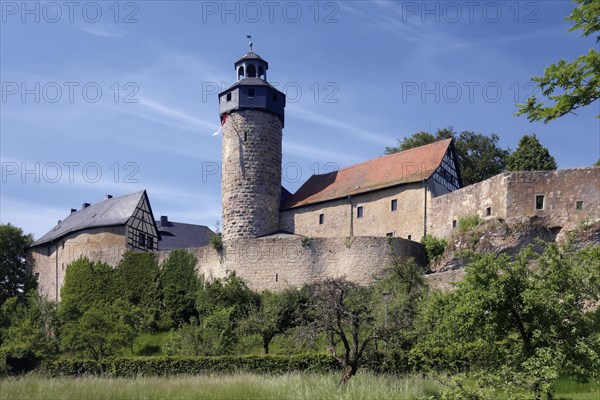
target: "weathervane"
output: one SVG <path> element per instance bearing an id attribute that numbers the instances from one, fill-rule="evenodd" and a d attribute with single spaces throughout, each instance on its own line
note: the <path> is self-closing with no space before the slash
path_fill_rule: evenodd
<path id="1" fill-rule="evenodd" d="M 251 52 L 252 52 L 252 48 L 253 44 L 251 40 L 252 39 L 251 35 L 249 35 L 245 36 L 249 39 L 250 39 L 249 45 L 250 51 Z"/>

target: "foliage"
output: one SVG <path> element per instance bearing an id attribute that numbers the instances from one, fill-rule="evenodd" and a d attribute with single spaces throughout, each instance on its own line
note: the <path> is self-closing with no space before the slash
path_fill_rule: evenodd
<path id="1" fill-rule="evenodd" d="M 289 289 L 281 293 L 276 293 L 265 291 L 260 294 L 260 305 L 252 307 L 247 318 L 241 322 L 241 330 L 246 333 L 253 334 L 259 334 L 262 340 L 263 348 L 265 354 L 269 354 L 269 344 L 274 337 L 298 325 L 301 321 L 301 317 L 302 307 L 305 307 L 308 300 L 304 295 L 304 291 L 293 289 Z"/>
<path id="2" fill-rule="evenodd" d="M 447 245 L 447 240 L 443 238 L 438 238 L 433 236 L 427 233 L 422 239 L 421 243 L 425 246 L 428 261 L 433 262 L 437 260 L 441 257 L 444 252 Z"/>
<path id="3" fill-rule="evenodd" d="M 160 316 L 162 329 L 167 329 L 175 327 L 183 323 L 188 323 L 191 318 L 198 316 L 195 306 L 195 302 L 196 292 L 199 287 L 199 280 L 195 270 L 196 258 L 185 250 L 179 249 L 171 252 L 161 265 L 159 275 L 159 284 L 161 293 Z"/>
<path id="4" fill-rule="evenodd" d="M 86 356 L 98 360 L 117 353 L 122 346 L 132 347 L 142 319 L 140 310 L 130 304 L 122 301 L 111 305 L 104 303 L 97 303 L 95 307 L 89 308 L 79 319 L 67 322 L 64 326 L 61 344 L 65 350 L 81 352 Z"/>
<path id="5" fill-rule="evenodd" d="M 337 361 L 330 356 L 317 354 L 303 354 L 290 356 L 280 355 L 246 356 L 189 357 L 118 357 L 99 360 L 82 360 L 70 358 L 63 358 L 45 363 L 43 370 L 49 375 L 54 376 L 65 375 L 69 376 L 98 375 L 117 377 L 193 374 L 217 372 L 229 372 L 246 371 L 260 373 L 279 373 L 292 371 L 315 372 L 328 372 L 339 368 Z"/>
<path id="6" fill-rule="evenodd" d="M 117 285 L 117 272 L 107 264 L 99 262 L 93 262 L 86 258 L 80 258 L 67 266 L 64 280 L 64 284 L 61 293 L 61 301 L 59 307 L 59 311 L 62 318 L 66 321 L 74 321 L 81 317 L 84 313 L 98 304 L 111 304 L 115 298 L 119 296 L 120 291 Z"/>
<path id="7" fill-rule="evenodd" d="M 236 321 L 248 315 L 250 308 L 259 304 L 259 295 L 248 288 L 244 280 L 236 275 L 235 271 L 229 271 L 226 277 L 214 279 L 213 281 L 206 283 L 198 292 L 196 300 L 196 306 L 201 320 L 221 308 L 233 307 L 232 316 Z"/>
<path id="8" fill-rule="evenodd" d="M 347 383 L 351 377 L 355 375 L 358 370 L 364 354 L 367 349 L 375 340 L 380 339 L 377 321 L 373 312 L 374 303 L 372 293 L 374 287 L 363 287 L 342 278 L 335 279 L 329 278 L 311 286 L 312 295 L 317 316 L 315 327 L 327 335 L 332 356 L 344 366 L 345 370 L 341 383 Z M 338 358 L 336 346 L 340 341 L 343 348 L 343 355 Z"/>
<path id="9" fill-rule="evenodd" d="M 150 252 L 126 252 L 120 262 L 117 268 L 117 282 L 119 290 L 119 296 L 133 305 L 146 307 L 155 303 L 158 297 L 157 284 L 158 273 L 159 271 L 156 256 Z"/>
<path id="10" fill-rule="evenodd" d="M 600 158 L 599 158 L 593 166 L 600 166 Z"/>
<path id="11" fill-rule="evenodd" d="M 519 141 L 518 146 L 513 153 L 509 156 L 507 166 L 507 171 L 534 171 L 557 170 L 557 165 L 555 159 L 550 154 L 547 148 L 540 143 L 535 134 L 530 135 L 524 135 Z"/>
<path id="12" fill-rule="evenodd" d="M 0 308 L 0 346 L 1 364 L 8 362 L 6 366 L 0 365 L 0 371 L 6 367 L 10 372 L 18 372 L 33 369 L 41 359 L 50 357 L 58 352 L 58 345 L 56 338 L 58 325 L 57 321 L 55 304 L 47 301 L 34 291 L 29 291 L 25 297 L 13 297 L 7 300 Z"/>
<path id="13" fill-rule="evenodd" d="M 533 77 L 532 80 L 541 91 L 542 95 L 550 100 L 550 104 L 546 105 L 533 94 L 525 104 L 519 104 L 517 115 L 526 115 L 529 121 L 540 121 L 549 122 L 569 113 L 573 113 L 578 108 L 588 106 L 600 98 L 600 53 L 592 47 L 588 53 L 580 56 L 573 63 L 562 59 L 546 68 L 542 77 Z M 581 29 L 583 37 L 595 34 L 600 31 L 600 6 L 596 0 L 573 0 L 577 4 L 565 20 L 575 22 L 570 31 Z M 596 35 L 596 43 L 600 42 L 600 35 Z"/>
<path id="14" fill-rule="evenodd" d="M 217 233 L 210 234 L 209 237 L 209 241 L 212 246 L 215 250 L 220 251 L 223 249 L 223 245 L 222 234 L 221 232 L 215 232 Z"/>
<path id="15" fill-rule="evenodd" d="M 498 174 L 504 170 L 509 151 L 501 148 L 498 145 L 499 137 L 495 134 L 488 136 L 470 131 L 464 131 L 459 134 L 454 131 L 452 127 L 440 129 L 434 134 L 426 132 L 418 132 L 409 137 L 398 139 L 398 147 L 386 147 L 385 154 L 391 154 L 432 143 L 439 140 L 453 138 L 461 176 L 465 186 L 481 181 Z"/>
<path id="16" fill-rule="evenodd" d="M 0 305 L 5 302 L 8 298 L 22 294 L 28 289 L 33 286 L 33 282 L 28 278 L 27 269 L 26 248 L 33 242 L 33 238 L 31 234 L 25 235 L 22 229 L 14 226 L 10 224 L 0 224 Z"/>
<path id="17" fill-rule="evenodd" d="M 480 217 L 477 215 L 469 215 L 471 216 L 466 216 L 459 218 L 457 225 L 458 232 L 461 233 L 465 233 L 470 231 L 477 226 L 478 226 L 481 221 Z"/>
<path id="18" fill-rule="evenodd" d="M 306 247 L 310 246 L 311 242 L 311 238 L 309 237 L 303 237 L 300 242 L 302 247 Z"/>
<path id="19" fill-rule="evenodd" d="M 587 308 L 600 300 L 600 246 L 576 250 L 549 243 L 542 254 L 534 253 L 533 246 L 523 249 L 513 261 L 508 255 L 481 254 L 469 264 L 463 281 L 459 283 L 457 290 L 437 298 L 423 315 L 422 328 L 429 332 L 418 347 L 425 349 L 444 347 L 477 346 L 481 347 L 479 360 L 485 360 L 485 364 L 475 361 L 470 367 L 480 372 L 478 380 L 483 386 L 504 387 L 511 381 L 511 389 L 525 391 L 536 398 L 542 393 L 552 393 L 552 383 L 560 376 L 569 376 L 582 381 L 598 377 L 600 369 L 600 321 L 598 309 L 588 312 Z"/>

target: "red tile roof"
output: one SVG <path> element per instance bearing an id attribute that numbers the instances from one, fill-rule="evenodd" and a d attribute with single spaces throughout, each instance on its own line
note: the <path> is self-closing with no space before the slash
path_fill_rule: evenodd
<path id="1" fill-rule="evenodd" d="M 451 139 L 445 139 L 431 144 L 384 156 L 354 165 L 329 173 L 311 176 L 285 203 L 281 209 L 289 209 L 315 203 L 342 198 L 352 195 L 390 187 L 402 184 L 418 182 L 429 178 L 441 163 L 443 158 L 451 143 Z"/>

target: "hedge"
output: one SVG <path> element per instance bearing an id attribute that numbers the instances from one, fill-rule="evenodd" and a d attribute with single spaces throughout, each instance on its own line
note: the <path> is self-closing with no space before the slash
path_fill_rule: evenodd
<path id="1" fill-rule="evenodd" d="M 43 373 L 53 376 L 77 376 L 94 375 L 116 377 L 147 376 L 187 374 L 201 374 L 223 372 L 234 372 L 241 371 L 259 373 L 279 373 L 295 371 L 313 372 L 317 373 L 340 369 L 341 367 L 335 359 L 327 355 L 266 355 L 198 357 L 170 357 L 166 356 L 150 357 L 121 357 L 107 358 L 99 361 L 63 358 L 45 362 L 40 369 Z"/>

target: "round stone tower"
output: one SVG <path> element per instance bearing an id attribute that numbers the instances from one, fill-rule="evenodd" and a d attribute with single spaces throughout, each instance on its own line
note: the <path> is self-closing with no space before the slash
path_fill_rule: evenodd
<path id="1" fill-rule="evenodd" d="M 222 230 L 223 240 L 257 237 L 273 233 L 279 230 L 279 214 L 281 190 L 282 136 L 284 120 L 285 95 L 269 84 L 266 78 L 268 63 L 254 52 L 250 51 L 234 64 L 238 81 L 219 95 L 219 101 L 222 137 Z"/>

